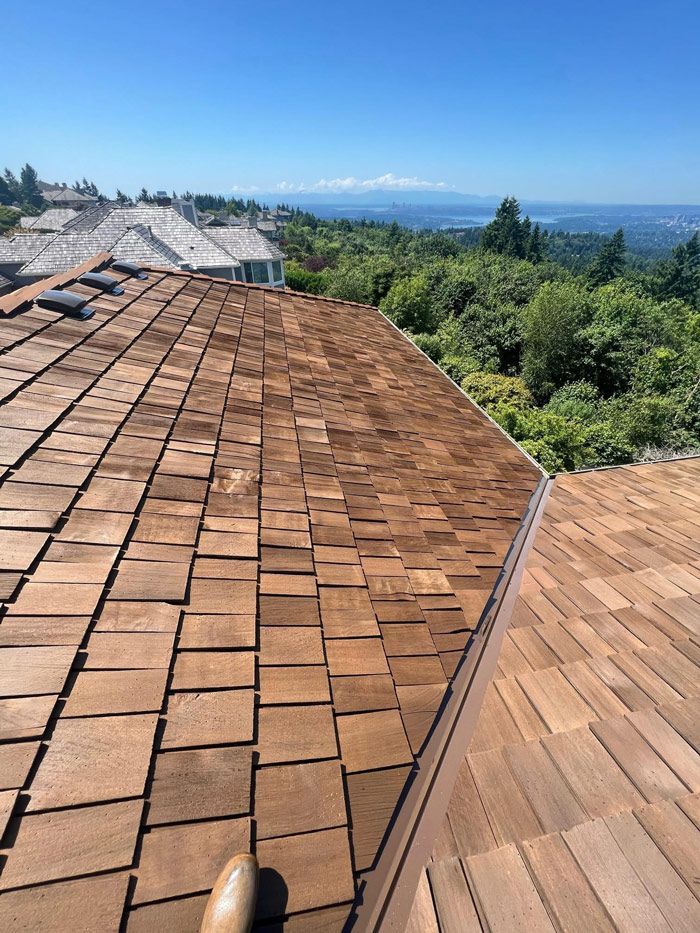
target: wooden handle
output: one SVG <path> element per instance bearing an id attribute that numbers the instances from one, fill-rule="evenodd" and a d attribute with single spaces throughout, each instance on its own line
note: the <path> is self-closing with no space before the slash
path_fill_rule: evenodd
<path id="1" fill-rule="evenodd" d="M 220 874 L 210 895 L 200 929 L 200 933 L 249 933 L 255 915 L 258 885 L 258 862 L 254 855 L 245 853 L 234 856 L 226 865 Z"/>

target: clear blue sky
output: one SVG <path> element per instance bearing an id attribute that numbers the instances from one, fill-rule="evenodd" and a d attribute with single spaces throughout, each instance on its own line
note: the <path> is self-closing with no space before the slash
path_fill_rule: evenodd
<path id="1" fill-rule="evenodd" d="M 230 192 L 234 186 L 270 191 L 282 182 L 311 188 L 321 179 L 413 178 L 483 195 L 512 192 L 521 198 L 658 203 L 700 203 L 700 4 L 695 0 L 556 0 L 415 3 L 410 0 L 358 0 L 350 4 L 313 0 L 273 0 L 241 3 L 236 0 L 126 0 L 115 4 L 61 0 L 3 0 L 0 24 L 3 40 L 0 86 L 0 164 L 16 169 L 29 159 L 47 181 L 89 176 L 105 191 L 168 188 Z"/>

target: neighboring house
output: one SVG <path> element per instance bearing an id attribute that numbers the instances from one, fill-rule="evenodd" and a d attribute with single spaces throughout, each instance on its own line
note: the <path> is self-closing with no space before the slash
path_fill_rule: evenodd
<path id="1" fill-rule="evenodd" d="M 35 232 L 46 231 L 59 231 L 70 221 L 74 219 L 78 216 L 78 212 L 71 208 L 49 208 L 38 216 L 32 217 L 26 216 L 21 218 L 20 225 L 23 229 L 30 229 Z"/>
<path id="2" fill-rule="evenodd" d="M 13 290 L 13 282 L 8 278 L 0 274 L 0 295 L 3 295 Z"/>
<path id="3" fill-rule="evenodd" d="M 279 288 L 284 286 L 284 255 L 278 247 L 268 241 L 257 229 L 242 227 L 217 227 L 207 228 L 207 235 L 228 252 L 241 262 L 243 270 L 243 282 L 268 285 Z"/>
<path id="4" fill-rule="evenodd" d="M 20 235 L 3 242 L 0 258 L 9 268 L 0 270 L 12 277 L 19 286 L 62 272 L 102 251 L 123 252 L 123 258 L 156 264 L 158 259 L 169 268 L 194 269 L 216 277 L 280 287 L 284 286 L 284 254 L 255 229 L 229 228 L 199 228 L 193 202 L 175 198 L 170 206 L 143 205 L 124 207 L 115 203 L 107 203 L 74 214 L 56 234 L 30 243 L 27 235 Z"/>
<path id="5" fill-rule="evenodd" d="M 263 236 L 270 240 L 275 241 L 279 240 L 282 234 L 282 229 L 274 220 L 270 219 L 266 220 L 262 219 L 258 219 L 257 224 L 257 228 Z"/>
<path id="6" fill-rule="evenodd" d="M 240 227 L 256 229 L 268 239 L 275 242 L 281 239 L 286 221 L 275 214 L 275 212 L 265 209 L 255 215 L 245 215 L 240 217 L 221 212 L 217 213 L 207 212 L 198 212 L 198 222 L 200 227 Z"/>
<path id="7" fill-rule="evenodd" d="M 42 197 L 56 207 L 72 208 L 78 210 L 83 210 L 92 207 L 98 203 L 98 199 L 93 196 L 83 194 L 74 190 L 75 189 L 61 187 L 61 188 L 47 190 L 42 192 Z"/>
<path id="8" fill-rule="evenodd" d="M 125 208 L 113 203 L 108 203 L 80 213 L 54 238 L 19 271 L 16 278 L 18 284 L 24 284 L 65 270 L 86 260 L 96 253 L 107 250 L 118 251 L 120 245 L 129 248 L 129 255 L 122 257 L 138 261 L 156 262 L 154 250 L 168 267 L 198 270 L 214 276 L 231 279 L 242 278 L 240 263 L 184 217 L 173 207 L 160 207 L 152 205 Z M 130 230 L 134 234 L 123 239 Z"/>
<path id="9" fill-rule="evenodd" d="M 198 227 L 224 227 L 235 226 L 237 227 L 242 225 L 242 218 L 222 211 L 218 213 L 204 212 L 197 212 L 198 222 Z"/>
<path id="10" fill-rule="evenodd" d="M 0 273 L 16 282 L 16 275 L 22 267 L 33 260 L 48 244 L 54 240 L 56 235 L 52 233 L 46 233 L 36 234 L 28 233 L 26 234 L 17 234 L 9 238 L 0 237 Z"/>

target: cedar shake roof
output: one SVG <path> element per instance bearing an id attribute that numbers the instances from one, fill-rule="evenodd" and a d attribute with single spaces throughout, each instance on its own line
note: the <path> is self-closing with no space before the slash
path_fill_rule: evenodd
<path id="1" fill-rule="evenodd" d="M 241 261 L 254 261 L 281 260 L 285 258 L 284 253 L 261 234 L 258 228 L 249 228 L 228 226 L 207 228 L 207 236 L 232 255 L 236 256 Z M 274 230 L 275 226 L 273 222 L 270 229 Z M 258 224 L 259 229 L 265 229 L 262 225 Z"/>
<path id="2" fill-rule="evenodd" d="M 258 915 L 263 926 L 286 915 L 288 930 L 342 929 L 362 880 L 371 876 L 378 848 L 497 578 L 541 473 L 511 441 L 375 309 L 306 295 L 248 287 L 191 273 L 151 269 L 147 281 L 125 278 L 122 297 L 97 293 L 72 281 L 85 267 L 0 299 L 0 385 L 0 555 L 0 764 L 4 862 L 0 876 L 0 928 L 73 928 L 77 915 L 86 930 L 197 930 L 209 891 L 229 855 L 254 850 L 262 867 Z M 62 284 L 89 297 L 96 314 L 86 322 L 66 318 L 30 303 L 42 288 Z"/>
<path id="3" fill-rule="evenodd" d="M 464 758 L 446 818 L 414 904 L 408 931 L 445 930 L 666 930 L 700 930 L 700 647 L 700 458 L 557 476 L 527 565 L 516 606 L 468 753 Z"/>
<path id="4" fill-rule="evenodd" d="M 87 195 L 70 188 L 62 188 L 46 190 L 42 193 L 43 198 L 48 201 L 55 204 L 79 202 L 86 204 L 96 204 L 98 200 L 95 196 Z"/>
<path id="5" fill-rule="evenodd" d="M 108 250 L 121 258 L 120 243 L 122 237 L 134 229 L 140 238 L 126 237 L 139 262 L 161 262 L 154 257 L 160 253 L 167 265 L 221 268 L 232 269 L 238 265 L 238 261 L 207 235 L 194 226 L 173 208 L 152 206 L 123 208 L 114 204 L 105 204 L 83 212 L 65 226 L 62 231 L 47 243 L 21 270 L 21 276 L 42 276 L 64 271 L 85 260 L 101 250 Z M 157 241 L 170 253 L 169 257 L 157 246 L 153 246 Z"/>
<path id="6" fill-rule="evenodd" d="M 73 220 L 78 216 L 78 212 L 70 208 L 49 208 L 41 214 L 37 216 L 29 216 L 21 217 L 20 225 L 24 228 L 32 229 L 36 231 L 60 231 L 69 221 Z"/>
<path id="7" fill-rule="evenodd" d="M 55 239 L 55 233 L 21 233 L 8 238 L 0 237 L 0 264 L 11 264 L 15 265 L 28 262 L 35 258 L 45 247 Z"/>

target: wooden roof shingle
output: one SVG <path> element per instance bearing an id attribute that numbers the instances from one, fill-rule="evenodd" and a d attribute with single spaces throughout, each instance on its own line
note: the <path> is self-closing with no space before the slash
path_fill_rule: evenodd
<path id="1" fill-rule="evenodd" d="M 419 888 L 408 927 L 411 931 L 466 929 L 500 931 L 519 929 L 691 930 L 700 925 L 700 808 L 700 647 L 700 457 L 557 476 L 531 551 L 514 612 L 469 750 L 465 755 L 443 826 Z"/>

